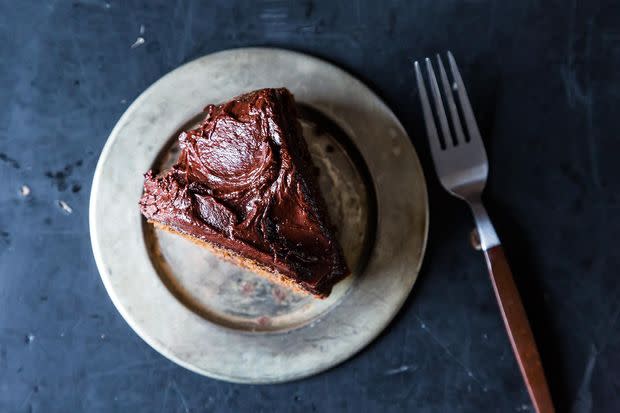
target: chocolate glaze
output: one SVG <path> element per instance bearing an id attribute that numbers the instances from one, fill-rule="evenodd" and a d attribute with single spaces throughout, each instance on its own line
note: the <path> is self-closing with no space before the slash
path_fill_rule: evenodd
<path id="1" fill-rule="evenodd" d="M 150 170 L 145 176 L 144 193 L 139 206 L 148 220 L 160 223 L 182 233 L 230 250 L 286 276 L 306 290 L 318 296 L 327 296 L 335 283 L 345 277 L 349 271 L 329 220 L 317 181 L 317 171 L 313 164 L 301 131 L 292 94 L 285 88 L 259 90 L 237 97 L 222 105 L 210 105 L 205 108 L 206 118 L 198 128 L 181 133 L 179 137 L 181 152 L 178 162 L 169 170 L 156 178 Z"/>

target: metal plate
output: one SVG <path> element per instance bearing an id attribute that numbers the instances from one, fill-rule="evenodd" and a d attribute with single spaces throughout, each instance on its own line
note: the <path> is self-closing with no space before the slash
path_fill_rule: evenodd
<path id="1" fill-rule="evenodd" d="M 111 133 L 97 165 L 91 194 L 90 224 L 93 249 L 101 277 L 115 305 L 134 330 L 156 350 L 182 366 L 208 376 L 236 382 L 262 383 L 292 380 L 322 371 L 348 358 L 380 333 L 398 311 L 415 282 L 426 242 L 428 219 L 426 187 L 419 163 L 405 131 L 389 109 L 369 89 L 347 73 L 316 58 L 284 50 L 251 48 L 220 52 L 192 61 L 160 79 L 131 105 Z M 221 102 L 248 90 L 282 86 L 289 88 L 298 100 L 304 133 L 315 163 L 320 170 L 320 184 L 353 275 L 339 283 L 327 300 L 319 300 L 290 291 L 225 262 L 182 238 L 155 229 L 143 221 L 137 206 L 142 190 L 143 173 L 150 168 L 165 169 L 179 154 L 174 141 L 179 131 L 197 122 L 196 114 L 208 103 Z"/>
<path id="2" fill-rule="evenodd" d="M 347 293 L 356 275 L 362 273 L 373 245 L 376 226 L 376 199 L 370 175 L 362 157 L 346 134 L 331 120 L 319 112 L 302 104 L 299 108 L 300 118 L 306 140 L 315 164 L 319 170 L 319 183 L 329 209 L 330 216 L 337 225 L 339 241 L 354 275 L 340 283 L 327 300 L 318 300 L 311 296 L 295 292 L 222 260 L 206 250 L 178 236 L 154 227 L 144 220 L 143 228 L 151 260 L 160 277 L 174 295 L 195 313 L 212 322 L 234 329 L 253 331 L 279 331 L 290 330 L 312 322 L 334 305 Z M 174 133 L 152 167 L 157 172 L 168 169 L 179 157 L 178 133 Z M 181 128 L 186 129 L 196 127 L 200 117 Z"/>

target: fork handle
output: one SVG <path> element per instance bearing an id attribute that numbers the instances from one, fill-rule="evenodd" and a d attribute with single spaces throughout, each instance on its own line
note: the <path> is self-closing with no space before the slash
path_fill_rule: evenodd
<path id="1" fill-rule="evenodd" d="M 554 409 L 538 350 L 528 320 L 510 269 L 501 245 L 497 245 L 484 251 L 486 261 L 495 293 L 510 340 L 514 352 L 534 407 L 537 413 L 554 413 Z"/>

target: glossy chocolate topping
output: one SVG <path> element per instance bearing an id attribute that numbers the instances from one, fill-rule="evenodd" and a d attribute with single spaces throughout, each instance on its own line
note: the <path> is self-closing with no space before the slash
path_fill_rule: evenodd
<path id="1" fill-rule="evenodd" d="M 238 97 L 222 105 L 205 107 L 206 117 L 198 128 L 182 133 L 179 137 L 181 152 L 178 162 L 161 176 L 154 177 L 150 170 L 145 176 L 144 194 L 140 202 L 141 211 L 147 219 L 168 226 L 177 231 L 230 250 L 286 276 L 303 288 L 319 296 L 327 296 L 333 285 L 349 273 L 347 266 L 329 221 L 323 199 L 318 188 L 316 173 L 298 122 L 294 99 L 286 88 L 258 90 Z"/>

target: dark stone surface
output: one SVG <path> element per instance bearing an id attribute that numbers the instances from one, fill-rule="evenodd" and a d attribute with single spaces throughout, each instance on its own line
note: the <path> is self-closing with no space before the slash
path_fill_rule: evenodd
<path id="1" fill-rule="evenodd" d="M 559 412 L 620 412 L 620 287 L 618 283 L 620 218 L 619 117 L 616 112 L 620 99 L 620 6 L 614 1 L 452 1 L 192 2 L 95 0 L 73 1 L 5 1 L 0 1 L 0 353 L 0 412 L 134 411 L 152 412 L 331 411 L 519 412 L 532 411 L 507 339 L 480 254 L 468 248 L 468 233 L 473 224 L 465 206 L 441 190 L 431 170 L 410 61 L 450 47 L 462 67 L 492 163 L 488 198 L 534 326 Z M 118 314 L 104 290 L 93 261 L 88 234 L 88 194 L 97 157 L 113 125 L 133 99 L 160 76 L 187 61 L 213 51 L 248 45 L 280 46 L 307 52 L 337 63 L 367 82 L 396 111 L 412 138 L 428 175 L 432 217 L 429 246 L 421 276 L 402 312 L 381 337 L 356 357 L 324 374 L 288 384 L 269 386 L 233 385 L 201 377 L 168 362 L 139 339 Z M 132 49 L 142 24 L 146 43 Z M 22 184 L 32 189 L 28 197 L 19 195 Z M 60 199 L 73 209 L 69 215 L 59 206 Z"/>

